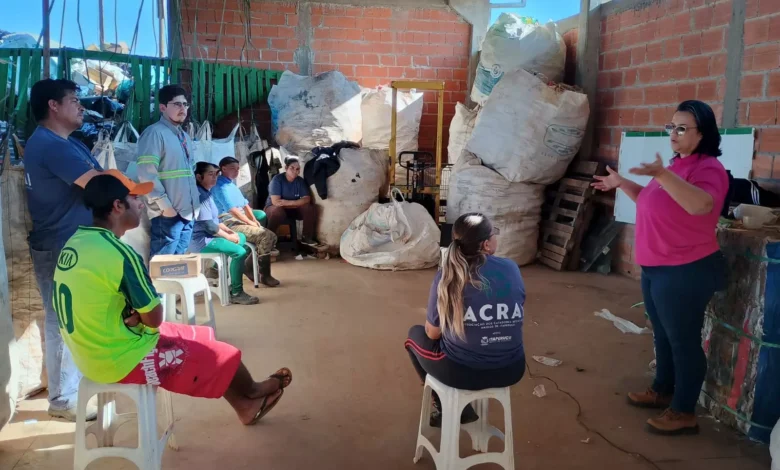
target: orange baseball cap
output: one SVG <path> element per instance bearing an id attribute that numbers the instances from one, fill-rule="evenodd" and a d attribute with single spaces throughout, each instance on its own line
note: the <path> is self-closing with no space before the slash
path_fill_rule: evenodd
<path id="1" fill-rule="evenodd" d="M 129 194 L 135 196 L 140 196 L 149 194 L 154 189 L 154 183 L 152 182 L 137 183 L 133 181 L 120 171 L 115 169 L 111 169 L 104 172 L 104 174 L 112 176 L 117 179 L 129 190 Z"/>

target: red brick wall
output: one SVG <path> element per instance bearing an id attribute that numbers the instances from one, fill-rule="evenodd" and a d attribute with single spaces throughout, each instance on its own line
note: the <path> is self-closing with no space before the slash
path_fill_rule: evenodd
<path id="1" fill-rule="evenodd" d="M 314 54 L 313 73 L 338 70 L 367 88 L 401 79 L 446 80 L 444 135 L 443 146 L 446 154 L 447 132 L 457 101 L 464 101 L 467 95 L 468 64 L 470 45 L 470 25 L 450 10 L 433 8 L 393 8 L 349 6 L 322 3 L 311 5 L 311 24 L 313 35 L 310 46 Z M 220 43 L 221 49 L 218 56 L 216 51 L 223 0 L 199 0 L 197 31 L 198 48 L 194 47 L 195 15 L 195 0 L 185 0 L 182 7 L 184 54 L 188 57 L 216 59 L 222 63 L 299 72 L 294 55 L 299 46 L 299 13 L 297 4 L 267 1 L 251 3 L 251 31 L 253 48 L 245 44 L 243 19 L 237 0 L 228 0 L 225 24 Z M 420 148 L 433 149 L 435 143 L 437 110 L 434 93 L 426 93 L 420 136 Z"/>
<path id="2" fill-rule="evenodd" d="M 778 112 L 780 108 L 780 0 L 747 0 L 744 41 L 745 45 L 741 86 L 739 117 L 739 124 L 757 127 L 760 135 L 753 167 L 754 177 L 780 179 L 780 122 L 778 122 Z"/>
<path id="3" fill-rule="evenodd" d="M 722 119 L 726 87 L 729 80 L 741 80 L 738 126 L 751 125 L 759 129 L 753 172 L 755 178 L 771 178 L 779 180 L 765 182 L 770 186 L 780 182 L 780 150 L 780 126 L 778 122 L 780 95 L 780 3 L 776 0 L 747 0 L 744 41 L 744 62 L 739 77 L 726 77 L 728 30 L 732 9 L 732 0 L 661 0 L 642 7 L 612 14 L 623 0 L 613 0 L 614 5 L 606 9 L 601 21 L 594 152 L 594 159 L 617 165 L 621 132 L 625 130 L 659 130 L 670 118 L 677 104 L 685 99 L 699 99 L 712 105 L 719 123 Z M 634 226 L 627 226 L 619 239 L 615 267 L 619 272 L 635 277 L 640 274 L 633 257 Z M 568 48 L 576 50 L 576 35 L 571 31 L 565 35 Z M 575 57 L 575 51 L 569 50 L 570 57 Z"/>

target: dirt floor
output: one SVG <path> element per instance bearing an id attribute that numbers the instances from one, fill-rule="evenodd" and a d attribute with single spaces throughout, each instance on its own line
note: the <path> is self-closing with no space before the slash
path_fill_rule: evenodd
<path id="1" fill-rule="evenodd" d="M 248 367 L 260 378 L 285 365 L 293 369 L 294 381 L 278 406 L 254 428 L 241 426 L 225 401 L 174 397 L 179 452 L 165 451 L 163 469 L 352 469 L 371 468 L 375 470 L 435 469 L 427 453 L 416 467 L 413 462 L 422 391 L 402 344 L 410 325 L 424 321 L 426 300 L 433 271 L 389 273 L 352 267 L 340 261 L 289 261 L 274 264 L 274 273 L 283 283 L 282 288 L 253 290 L 262 300 L 260 306 L 217 308 L 218 337 L 241 348 Z M 559 273 L 537 266 L 523 268 L 528 294 L 524 335 L 527 355 L 547 355 L 564 361 L 557 369 L 530 362 L 530 373 L 511 391 L 516 469 L 573 469 L 754 470 L 770 468 L 767 448 L 750 443 L 707 417 L 701 419 L 702 433 L 696 437 L 666 438 L 645 434 L 642 426 L 651 413 L 626 406 L 624 392 L 643 389 L 649 384 L 648 364 L 652 358 L 651 336 L 622 335 L 611 323 L 592 315 L 602 307 L 643 325 L 643 312 L 629 307 L 641 298 L 637 282 L 625 278 L 595 274 Z M 0 470 L 70 468 L 74 425 L 47 418 L 45 396 L 23 402 L 12 423 L 0 432 Z M 90 469 L 131 469 L 129 462 L 106 460 L 91 464 Z M 134 443 L 134 424 L 119 430 L 119 443 Z M 539 399 L 531 393 L 536 385 L 544 384 L 548 396 Z M 500 406 L 494 405 L 490 416 L 500 416 Z M 464 435 L 461 447 L 468 448 Z"/>

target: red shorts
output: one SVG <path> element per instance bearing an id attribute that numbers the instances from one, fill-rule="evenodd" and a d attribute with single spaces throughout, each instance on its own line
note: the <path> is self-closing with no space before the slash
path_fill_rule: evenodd
<path id="1" fill-rule="evenodd" d="M 174 323 L 164 322 L 159 326 L 159 339 L 155 348 L 123 379 L 118 382 L 124 384 L 156 385 L 171 392 L 201 398 L 219 398 L 223 396 L 234 376 L 241 362 L 241 352 L 233 346 L 216 340 L 213 329 L 205 326 L 192 326 Z"/>

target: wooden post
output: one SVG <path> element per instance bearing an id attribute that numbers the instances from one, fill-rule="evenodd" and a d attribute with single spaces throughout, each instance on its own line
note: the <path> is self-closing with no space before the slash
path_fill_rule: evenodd
<path id="1" fill-rule="evenodd" d="M 45 79 L 50 78 L 50 17 L 49 13 L 50 9 L 49 0 L 43 0 L 43 52 L 43 78 Z"/>
<path id="2" fill-rule="evenodd" d="M 576 61 L 575 84 L 581 88 L 588 98 L 590 113 L 585 135 L 583 139 L 578 158 L 585 161 L 590 160 L 593 152 L 593 147 L 595 127 L 596 91 L 598 67 L 599 27 L 600 9 L 591 12 L 591 0 L 581 0 L 581 9 L 578 24 L 578 33 Z"/>

